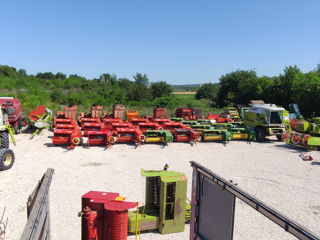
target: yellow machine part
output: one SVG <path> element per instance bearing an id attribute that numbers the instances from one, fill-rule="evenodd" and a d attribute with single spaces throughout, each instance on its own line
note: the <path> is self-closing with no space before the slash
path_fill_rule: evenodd
<path id="1" fill-rule="evenodd" d="M 204 136 L 203 139 L 205 141 L 222 141 L 223 139 L 222 135 L 218 135 L 216 136 Z"/>
<path id="2" fill-rule="evenodd" d="M 234 133 L 232 135 L 232 139 L 239 140 L 243 140 L 248 139 L 249 135 L 248 134 Z"/>
<path id="3" fill-rule="evenodd" d="M 146 137 L 146 141 L 144 142 L 149 143 L 153 143 L 164 142 L 164 140 L 165 142 L 164 137 Z"/>

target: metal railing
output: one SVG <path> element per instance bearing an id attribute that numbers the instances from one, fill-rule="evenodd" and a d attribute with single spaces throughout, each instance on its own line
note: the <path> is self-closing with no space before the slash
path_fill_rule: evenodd
<path id="1" fill-rule="evenodd" d="M 192 207 L 190 231 L 190 240 L 197 239 L 202 239 L 197 233 L 197 229 L 196 225 L 200 222 L 197 218 L 196 209 L 199 203 L 197 200 L 197 196 L 200 191 L 196 189 L 199 185 L 198 180 L 194 178 L 201 175 L 208 179 L 217 186 L 227 192 L 231 194 L 235 197 L 241 200 L 269 219 L 296 237 L 300 239 L 304 239 L 319 240 L 320 237 L 310 231 L 274 209 L 264 203 L 223 178 L 212 172 L 212 171 L 193 161 L 190 162 L 194 170 L 192 191 Z M 228 228 L 233 230 L 233 226 Z"/>

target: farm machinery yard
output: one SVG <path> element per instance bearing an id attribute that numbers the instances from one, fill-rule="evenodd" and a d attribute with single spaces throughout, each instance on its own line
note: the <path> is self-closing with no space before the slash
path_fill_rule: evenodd
<path id="1" fill-rule="evenodd" d="M 49 131 L 44 131 L 29 141 L 27 145 L 13 147 L 14 151 L 23 147 L 16 155 L 19 159 L 16 169 L 21 172 L 24 164 L 30 165 L 30 169 L 22 170 L 29 172 L 38 165 L 31 160 L 32 149 L 37 149 L 40 167 L 50 163 L 59 177 L 57 185 L 53 185 L 54 196 L 50 214 L 54 220 L 52 233 L 55 238 L 80 239 L 80 231 L 82 240 L 115 239 L 133 239 L 139 235 L 144 239 L 186 239 L 189 234 L 189 225 L 184 225 L 192 219 L 190 200 L 191 171 L 185 171 L 189 160 L 199 159 L 208 166 L 217 169 L 226 176 L 234 176 L 237 181 L 263 199 L 269 200 L 266 195 L 278 187 L 267 182 L 257 182 L 254 188 L 252 178 L 259 179 L 263 175 L 272 182 L 274 172 L 270 175 L 262 170 L 275 165 L 284 171 L 275 177 L 277 180 L 287 169 L 289 162 L 288 156 L 294 159 L 295 153 L 287 149 L 282 141 L 285 135 L 289 120 L 284 109 L 270 104 L 256 105 L 242 112 L 244 121 L 230 108 L 226 114 L 209 114 L 205 119 L 198 109 L 195 114 L 192 109 L 182 108 L 173 117 L 164 116 L 165 109 L 155 108 L 152 116 L 140 116 L 136 110 L 125 110 L 124 105 L 115 105 L 112 113 L 103 112 L 103 106 L 93 105 L 89 113 L 80 113 L 77 118 L 77 106 L 68 106 L 54 116 L 43 106 L 39 106 L 28 116 L 35 115 L 37 120 L 44 121 L 50 130 L 52 122 L 53 134 Z M 60 234 L 57 230 L 61 224 L 65 225 L 79 221 L 64 209 L 71 202 L 73 210 L 80 210 L 81 224 L 77 223 L 77 231 L 68 227 Z M 269 233 L 271 226 L 267 224 L 260 229 L 267 238 L 292 239 L 274 229 L 275 235 Z M 141 170 L 141 175 L 145 177 L 143 183 L 139 180 L 134 180 L 133 174 L 138 175 L 140 165 L 148 169 L 158 169 L 165 165 L 164 170 Z M 271 201 L 273 206 L 281 209 L 288 204 L 285 200 L 279 203 Z M 68 149 L 74 149 L 78 146 L 84 146 L 73 151 L 67 151 L 63 148 L 52 147 L 56 145 L 64 146 Z M 305 162 L 299 161 L 299 166 L 309 170 L 314 166 L 310 164 L 301 166 Z M 301 209 L 308 211 L 306 207 L 300 207 L 299 213 L 293 212 L 291 216 L 298 220 L 296 214 L 301 214 Z M 256 165 L 253 170 L 261 169 L 256 173 L 242 171 Z M 261 194 L 256 190 L 262 186 L 270 188 Z M 254 219 L 260 220 L 240 207 L 240 212 L 247 214 Z M 62 221 L 58 212 L 64 212 L 68 217 Z M 20 134 L 16 136 L 20 143 L 27 134 Z M 246 228 L 241 227 L 235 233 L 241 236 Z M 263 142 L 270 135 L 275 136 L 266 144 L 256 142 Z M 302 221 L 305 226 L 315 229 L 314 224 Z M 278 196 L 284 188 L 280 187 L 274 194 Z M 155 231 L 169 236 L 154 235 Z M 103 146 L 99 148 L 87 149 L 92 146 Z M 63 197 L 64 203 L 60 202 L 59 194 Z M 188 144 L 171 144 L 174 141 Z M 193 147 L 197 142 L 207 142 Z M 302 170 L 292 166 L 298 173 Z M 112 147 L 112 152 L 103 150 Z M 97 191 L 92 191 L 92 186 L 96 186 Z M 289 192 L 284 198 L 291 198 Z M 249 231 L 255 238 L 259 236 Z M 286 180 L 280 180 L 285 186 Z M 320 154 L 314 153 L 315 159 Z M 40 175 L 40 168 L 35 171 Z M 47 143 L 50 138 L 53 144 Z M 260 166 L 256 166 L 258 158 Z M 299 183 L 300 188 L 305 184 Z M 12 216 L 12 209 L 8 213 Z M 28 216 L 32 218 L 28 209 Z M 248 180 L 241 178 L 246 176 Z M 27 190 L 31 192 L 29 185 Z"/>

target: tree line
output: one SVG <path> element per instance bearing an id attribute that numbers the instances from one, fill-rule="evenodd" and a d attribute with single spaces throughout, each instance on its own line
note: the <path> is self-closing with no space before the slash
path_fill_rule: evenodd
<path id="1" fill-rule="evenodd" d="M 24 69 L 18 69 L 8 66 L 0 65 L 0 94 L 4 96 L 12 96 L 20 99 L 25 109 L 30 110 L 40 104 L 52 106 L 73 104 L 85 106 L 89 106 L 94 103 L 106 106 L 111 106 L 116 103 L 137 106 L 150 106 L 159 105 L 169 107 L 173 107 L 176 101 L 171 95 L 172 90 L 169 84 L 164 81 L 155 82 L 151 82 L 146 74 L 138 73 L 134 75 L 132 80 L 125 78 L 119 78 L 115 75 L 107 73 L 102 75 L 98 78 L 90 79 L 74 74 L 69 75 L 59 72 L 55 74 L 51 72 L 41 72 L 35 75 L 28 74 Z"/>
<path id="2" fill-rule="evenodd" d="M 288 105 L 291 103 L 298 103 L 300 110 L 305 116 L 310 116 L 314 112 L 320 116 L 320 63 L 315 70 L 304 73 L 296 66 L 290 66 L 285 68 L 283 73 L 278 76 L 263 76 L 259 77 L 255 71 L 238 70 L 221 76 L 219 83 L 215 84 L 209 83 L 202 85 L 198 90 L 195 96 L 198 99 L 209 99 L 213 107 L 217 107 L 222 108 L 227 106 L 231 106 L 235 104 L 248 104 L 250 100 L 259 99 L 263 100 L 267 103 L 273 103 L 288 109 Z"/>

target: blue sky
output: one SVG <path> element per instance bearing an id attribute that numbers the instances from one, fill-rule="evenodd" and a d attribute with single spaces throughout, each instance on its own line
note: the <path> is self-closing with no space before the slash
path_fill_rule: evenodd
<path id="1" fill-rule="evenodd" d="M 169 0 L 154 1 L 148 0 L 106 1 L 57 0 L 51 1 L 21 1 L 11 0 L 1 2 L 0 64 L 26 69 L 31 74 L 48 71 L 70 74 L 74 73 L 90 78 L 98 77 L 102 73 L 111 73 L 131 79 L 136 72 L 146 73 L 152 81 L 164 80 L 171 84 L 182 84 L 218 82 L 221 75 L 237 69 L 253 69 L 260 75 L 277 75 L 282 72 L 285 66 L 297 64 L 303 71 L 313 70 L 320 62 L 320 0 L 277 0 L 260 1 L 254 0 L 195 0 L 191 1 Z"/>

